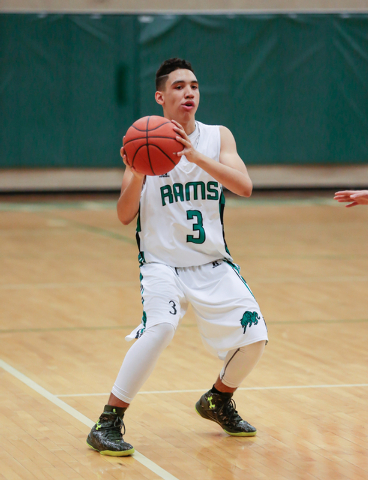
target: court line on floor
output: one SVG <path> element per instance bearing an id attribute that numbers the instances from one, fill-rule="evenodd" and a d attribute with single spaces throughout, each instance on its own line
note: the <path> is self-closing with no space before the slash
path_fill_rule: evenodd
<path id="1" fill-rule="evenodd" d="M 72 220 L 68 219 L 68 223 L 73 227 L 80 230 L 86 231 L 86 232 L 104 236 L 105 237 L 117 240 L 119 240 L 132 245 L 137 245 L 136 240 L 126 236 L 113 231 L 98 227 L 93 226 Z M 60 219 L 63 217 L 58 217 L 56 218 Z"/>
<path id="2" fill-rule="evenodd" d="M 37 333 L 69 331 L 92 331 L 115 330 L 133 330 L 138 325 L 133 323 L 130 325 L 100 326 L 63 327 L 36 328 L 12 329 L 0 329 L 0 334 L 19 333 Z M 268 327 L 272 326 L 272 327 L 284 325 L 294 325 L 325 324 L 348 323 L 348 324 L 355 323 L 367 323 L 368 319 L 353 319 L 349 320 L 341 319 L 336 319 L 332 320 L 303 320 L 299 321 L 295 320 L 285 321 L 267 321 Z M 180 328 L 192 328 L 197 327 L 197 323 L 191 324 L 182 324 Z"/>
<path id="3" fill-rule="evenodd" d="M 42 289 L 73 288 L 94 288 L 117 287 L 122 287 L 139 286 L 138 274 L 136 281 L 124 281 L 102 282 L 82 282 L 46 283 L 22 284 L 6 284 L 0 285 L 0 290 L 9 290 L 38 289 Z"/>
<path id="4" fill-rule="evenodd" d="M 91 225 L 72 219 L 61 217 L 49 212 L 37 212 L 42 213 L 41 217 L 51 220 L 57 219 L 58 221 L 62 220 L 66 222 L 66 226 L 67 226 L 90 233 L 100 235 L 112 239 L 119 240 L 132 245 L 137 245 L 135 238 L 131 238 L 114 231 L 100 227 L 95 226 Z"/>
<path id="5" fill-rule="evenodd" d="M 13 202 L 0 202 L 0 211 L 6 212 L 10 211 L 38 213 L 39 212 L 59 210 L 90 210 L 94 211 L 109 210 L 116 210 L 117 199 L 116 201 L 101 201 L 97 202 L 87 201 L 71 201 L 67 202 L 63 201 L 57 202 L 29 202 L 25 203 Z"/>
<path id="6" fill-rule="evenodd" d="M 351 282 L 364 282 L 368 281 L 368 276 L 318 276 L 312 277 L 305 276 L 301 277 L 291 277 L 269 278 L 255 278 L 251 280 L 251 284 L 257 283 L 261 284 L 278 283 L 276 284 L 289 283 L 323 283 L 342 282 L 346 283 Z"/>
<path id="7" fill-rule="evenodd" d="M 325 385 L 284 386 L 255 387 L 241 387 L 236 390 L 240 391 L 261 390 L 271 390 L 294 389 L 302 389 L 325 388 L 341 388 L 364 387 L 368 387 L 368 384 L 345 384 L 329 385 L 327 384 Z M 137 393 L 143 395 L 156 394 L 161 394 L 184 393 L 202 393 L 206 391 L 206 389 L 194 389 L 192 390 L 178 390 L 156 391 L 142 391 Z M 111 393 L 94 393 L 90 394 L 64 394 L 56 395 L 56 397 L 73 397 L 96 396 L 107 396 Z"/>
<path id="8" fill-rule="evenodd" d="M 95 423 L 87 417 L 42 387 L 22 373 L 2 360 L 0 358 L 0 367 L 32 389 L 51 402 L 76 419 L 90 428 L 92 428 Z M 174 476 L 137 451 L 134 452 L 133 458 L 164 480 L 178 480 L 178 478 Z"/>
<path id="9" fill-rule="evenodd" d="M 300 206 L 304 207 L 313 206 L 333 206 L 331 207 L 341 206 L 340 204 L 332 199 L 317 197 L 308 199 L 258 199 L 230 198 L 226 198 L 226 207 L 235 208 L 240 208 L 245 206 L 249 207 L 250 206 L 256 207 L 261 206 L 272 206 L 276 207 L 283 206 Z"/>

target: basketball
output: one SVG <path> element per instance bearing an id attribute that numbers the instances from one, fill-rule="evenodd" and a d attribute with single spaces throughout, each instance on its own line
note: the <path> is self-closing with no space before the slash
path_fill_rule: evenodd
<path id="1" fill-rule="evenodd" d="M 183 145 L 175 139 L 178 134 L 174 131 L 174 124 L 166 118 L 158 116 L 146 116 L 136 121 L 128 130 L 124 139 L 124 147 L 128 164 L 138 172 L 143 174 L 152 176 L 165 174 L 174 168 L 179 161 L 181 157 L 174 154 L 183 149 Z"/>

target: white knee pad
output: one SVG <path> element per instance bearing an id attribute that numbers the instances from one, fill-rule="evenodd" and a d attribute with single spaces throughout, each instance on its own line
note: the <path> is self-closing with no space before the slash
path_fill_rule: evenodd
<path id="1" fill-rule="evenodd" d="M 130 403 L 148 378 L 152 372 L 162 351 L 167 347 L 173 338 L 175 331 L 175 327 L 169 323 L 162 323 L 148 328 L 144 333 L 132 346 L 128 351 L 125 357 L 115 383 L 112 389 L 112 393 L 118 398 L 126 403 Z"/>
<path id="2" fill-rule="evenodd" d="M 220 379 L 224 385 L 233 388 L 238 388 L 247 375 L 251 372 L 258 362 L 262 355 L 265 346 L 265 342 L 263 340 L 228 352 L 224 362 L 224 365 L 220 374 Z"/>

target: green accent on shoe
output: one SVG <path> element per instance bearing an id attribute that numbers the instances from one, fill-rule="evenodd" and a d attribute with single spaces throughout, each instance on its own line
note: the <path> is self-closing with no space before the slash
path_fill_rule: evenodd
<path id="1" fill-rule="evenodd" d="M 223 429 L 228 435 L 233 436 L 248 436 L 246 437 L 256 436 L 257 432 L 257 430 L 253 432 L 247 432 L 233 433 L 229 432 L 224 429 Z"/>
<path id="2" fill-rule="evenodd" d="M 132 447 L 132 449 L 124 451 L 112 451 L 108 450 L 104 451 L 100 451 L 101 456 L 102 455 L 111 456 L 118 456 L 116 457 L 125 456 L 129 456 L 133 454 L 135 450 Z"/>
<path id="3" fill-rule="evenodd" d="M 195 408 L 196 412 L 203 418 L 214 422 L 221 426 L 224 431 L 229 435 L 234 436 L 256 436 L 257 429 L 241 418 L 236 410 L 236 406 L 231 393 L 221 394 L 214 393 L 209 391 L 197 401 Z"/>
<path id="4" fill-rule="evenodd" d="M 103 412 L 96 423 L 92 428 L 87 438 L 87 444 L 89 447 L 103 455 L 116 456 L 128 456 L 133 454 L 134 450 L 132 445 L 124 441 L 122 430 L 123 427 L 125 432 L 123 418 L 126 408 L 114 407 L 106 405 Z"/>
<path id="5" fill-rule="evenodd" d="M 195 410 L 198 415 L 202 417 L 202 416 L 197 409 L 196 405 L 195 408 Z"/>
<path id="6" fill-rule="evenodd" d="M 102 455 L 115 456 L 127 456 L 132 455 L 135 451 L 135 449 L 133 448 L 129 450 L 123 451 L 114 451 L 108 450 L 104 451 L 100 451 L 99 450 L 95 448 L 86 441 L 87 444 L 89 448 L 93 449 L 95 451 L 99 452 Z"/>
<path id="7" fill-rule="evenodd" d="M 208 397 L 207 399 L 209 403 L 209 408 L 214 409 L 215 409 L 216 406 L 213 404 L 212 404 L 211 400 L 212 402 L 213 397 Z"/>
<path id="8" fill-rule="evenodd" d="M 257 432 L 257 430 L 254 432 L 235 433 L 228 432 L 227 430 L 223 429 L 228 435 L 233 436 L 256 436 Z M 203 418 L 210 420 L 212 420 L 211 419 L 204 417 L 200 414 L 195 405 L 195 410 L 197 414 Z"/>
<path id="9" fill-rule="evenodd" d="M 94 450 L 95 451 L 99 451 L 87 442 L 89 441 L 87 439 L 86 442 L 89 447 L 90 448 Z"/>

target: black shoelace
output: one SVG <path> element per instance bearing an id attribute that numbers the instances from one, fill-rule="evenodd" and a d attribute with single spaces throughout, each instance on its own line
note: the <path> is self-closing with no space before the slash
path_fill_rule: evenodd
<path id="1" fill-rule="evenodd" d="M 115 420 L 114 420 L 105 416 L 100 419 L 105 422 L 101 424 L 101 429 L 107 430 L 106 431 L 106 437 L 110 440 L 116 441 L 117 440 L 121 440 L 123 436 L 125 433 L 125 426 L 123 421 L 120 417 L 116 416 Z M 120 432 L 123 426 L 124 430 L 123 434 Z"/>
<path id="2" fill-rule="evenodd" d="M 236 404 L 234 400 L 233 399 L 229 399 L 229 401 L 225 403 L 221 409 L 220 408 L 219 414 L 226 423 L 235 425 L 242 420 L 236 409 Z"/>

